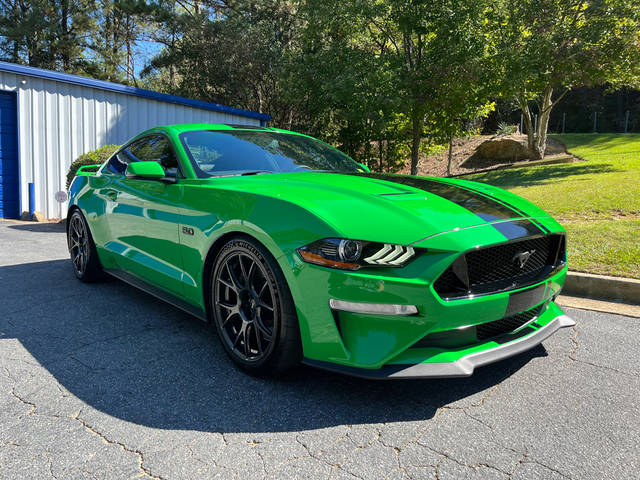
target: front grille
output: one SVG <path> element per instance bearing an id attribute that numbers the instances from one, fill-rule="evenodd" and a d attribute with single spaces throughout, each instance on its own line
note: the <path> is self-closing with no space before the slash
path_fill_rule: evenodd
<path id="1" fill-rule="evenodd" d="M 565 246 L 564 235 L 554 234 L 538 237 L 534 237 L 470 251 L 457 258 L 454 262 L 434 283 L 434 289 L 445 300 L 473 295 L 484 294 L 517 288 L 540 281 L 548 276 L 565 262 Z M 518 255 L 530 253 L 525 263 L 521 266 Z"/>
<path id="2" fill-rule="evenodd" d="M 484 341 L 512 332 L 526 324 L 532 320 L 540 314 L 543 305 L 541 305 L 532 309 L 494 321 L 482 324 L 476 325 L 476 335 L 478 340 Z"/>

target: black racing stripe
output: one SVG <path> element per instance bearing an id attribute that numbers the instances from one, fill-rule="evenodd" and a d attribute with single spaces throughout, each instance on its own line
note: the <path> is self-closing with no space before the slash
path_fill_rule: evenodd
<path id="1" fill-rule="evenodd" d="M 506 221 L 492 224 L 493 227 L 501 233 L 509 240 L 532 236 L 541 234 L 541 230 L 537 224 L 528 219 L 524 219 L 522 220 Z"/>
<path id="2" fill-rule="evenodd" d="M 530 217 L 527 213 L 517 207 L 502 200 L 494 199 L 503 204 L 517 213 L 524 217 Z M 529 219 L 529 221 L 535 225 L 539 229 L 535 232 L 537 233 L 541 232 L 545 234 L 550 233 L 550 230 L 541 224 L 538 220 L 534 219 Z M 481 193 L 469 187 L 465 186 L 460 186 L 460 187 L 471 191 L 475 191 L 477 193 Z"/>
<path id="3" fill-rule="evenodd" d="M 508 206 L 496 200 L 469 189 L 425 178 L 395 175 L 370 173 L 359 173 L 353 175 L 386 181 L 400 184 L 423 190 L 446 199 L 470 211 L 489 223 L 490 222 L 509 219 L 523 215 L 518 213 Z"/>
<path id="4" fill-rule="evenodd" d="M 487 222 L 493 222 L 512 218 L 516 216 L 527 217 L 527 213 L 507 203 L 474 190 L 465 186 L 454 185 L 439 181 L 425 178 L 373 173 L 360 173 L 355 175 L 400 184 L 423 190 L 446 199 L 470 211 Z M 524 219 L 511 222 L 495 223 L 491 225 L 509 240 L 535 235 L 549 233 L 549 231 L 533 219 Z"/>
<path id="5" fill-rule="evenodd" d="M 401 184 L 426 191 L 446 199 L 474 213 L 484 220 L 488 222 L 513 218 L 515 213 L 512 209 L 498 202 L 476 192 L 475 192 L 444 183 L 424 178 L 394 175 L 369 173 L 361 174 L 354 174 L 356 175 Z"/>
<path id="6" fill-rule="evenodd" d="M 488 197 L 512 210 L 518 214 L 523 217 L 530 217 L 527 213 L 515 206 L 506 202 L 507 201 L 497 199 L 493 197 Z M 529 219 L 525 222 L 530 222 L 538 228 L 532 230 L 534 234 L 538 234 L 541 232 L 545 234 L 550 232 L 547 228 L 540 224 L 540 222 L 534 219 Z M 457 186 L 457 187 L 480 194 L 486 196 L 485 194 L 467 186 Z"/>
<path id="7" fill-rule="evenodd" d="M 530 221 L 536 225 L 542 232 L 546 234 L 550 233 L 550 230 L 540 223 L 538 220 L 530 219 Z"/>

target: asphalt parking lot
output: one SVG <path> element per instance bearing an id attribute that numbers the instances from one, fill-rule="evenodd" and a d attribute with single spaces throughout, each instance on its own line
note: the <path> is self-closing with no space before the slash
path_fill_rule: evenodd
<path id="1" fill-rule="evenodd" d="M 533 350 L 503 362 L 479 369 L 471 379 L 377 382 L 340 376 L 303 367 L 280 379 L 264 380 L 241 375 L 228 361 L 213 332 L 200 321 L 116 280 L 89 286 L 73 278 L 62 225 L 0 222 L 0 478 L 86 478 L 391 479 L 615 479 L 640 478 L 640 351 L 636 332 L 640 319 L 568 309 L 578 323 L 574 329 L 564 329 Z"/>

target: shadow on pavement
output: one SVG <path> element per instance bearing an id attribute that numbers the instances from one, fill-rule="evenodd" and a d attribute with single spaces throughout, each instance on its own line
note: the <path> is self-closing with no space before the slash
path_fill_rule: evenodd
<path id="1" fill-rule="evenodd" d="M 423 420 L 431 418 L 439 407 L 487 389 L 507 378 L 534 357 L 547 355 L 544 347 L 540 346 L 524 354 L 479 370 L 469 379 L 430 380 L 379 382 L 353 378 L 302 367 L 279 379 L 255 379 L 237 371 L 226 357 L 212 329 L 197 319 L 119 281 L 88 285 L 75 280 L 68 259 L 0 267 L 0 339 L 16 338 L 39 364 L 48 370 L 62 386 L 88 405 L 111 416 L 148 427 L 216 432 L 272 432 L 316 429 L 335 425 Z"/>
<path id="2" fill-rule="evenodd" d="M 66 225 L 66 219 L 58 222 L 51 222 L 35 223 L 37 222 L 13 223 L 9 225 L 8 224 L 8 228 L 16 230 L 26 231 L 40 233 L 51 233 L 56 232 L 65 231 Z"/>

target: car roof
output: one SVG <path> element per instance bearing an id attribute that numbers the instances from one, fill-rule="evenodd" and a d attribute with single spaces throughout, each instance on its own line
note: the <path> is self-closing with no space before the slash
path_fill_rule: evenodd
<path id="1" fill-rule="evenodd" d="M 170 131 L 178 134 L 190 131 L 213 130 L 252 130 L 270 132 L 277 132 L 294 134 L 299 135 L 304 135 L 297 132 L 290 131 L 276 128 L 256 125 L 230 124 L 200 123 L 185 123 L 183 124 L 177 124 L 161 126 L 157 126 L 142 133 L 144 134 L 151 132 L 161 130 L 168 132 Z"/>

